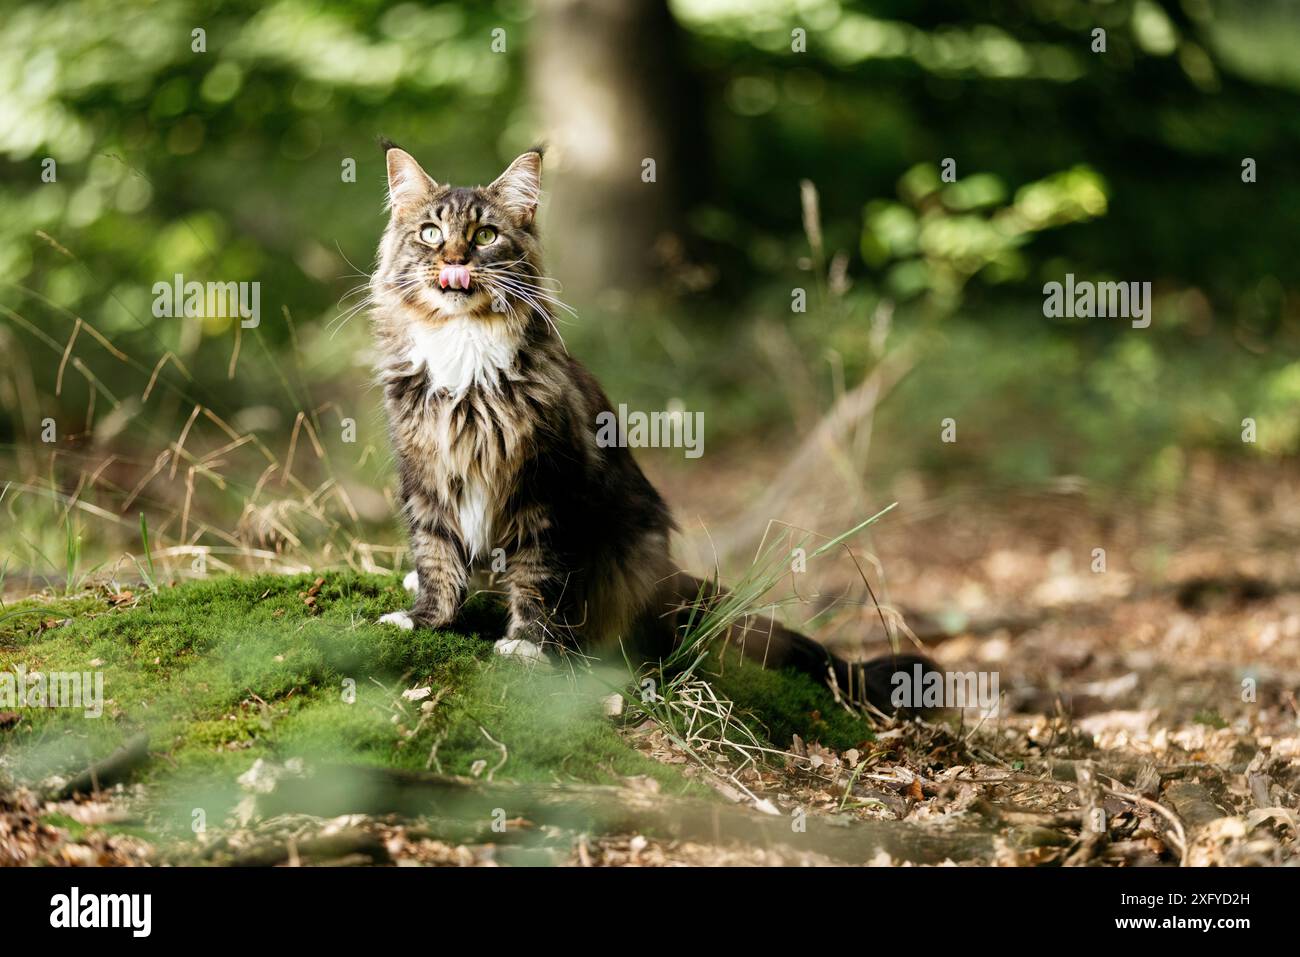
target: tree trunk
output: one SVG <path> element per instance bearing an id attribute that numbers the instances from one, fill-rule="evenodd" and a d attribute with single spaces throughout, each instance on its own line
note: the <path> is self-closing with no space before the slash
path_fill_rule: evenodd
<path id="1" fill-rule="evenodd" d="M 564 283 L 568 301 L 583 302 L 608 289 L 639 290 L 653 284 L 666 235 L 677 227 L 685 182 L 677 142 L 690 131 L 699 97 L 688 96 L 679 51 L 679 32 L 664 0 L 539 0 L 530 50 L 529 82 L 548 148 L 544 186 L 551 193 L 545 211 L 544 229 L 552 273 Z M 644 180 L 646 161 L 653 161 L 654 182 Z"/>

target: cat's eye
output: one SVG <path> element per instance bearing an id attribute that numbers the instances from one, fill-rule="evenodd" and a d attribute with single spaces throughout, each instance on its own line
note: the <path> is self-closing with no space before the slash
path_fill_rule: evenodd
<path id="1" fill-rule="evenodd" d="M 441 240 L 442 236 L 441 230 L 436 226 L 431 224 L 427 224 L 422 227 L 420 234 L 420 240 L 428 244 L 435 244 Z"/>
<path id="2" fill-rule="evenodd" d="M 497 232 L 493 227 L 485 226 L 478 229 L 474 235 L 475 245 L 484 246 L 491 244 L 497 237 Z"/>

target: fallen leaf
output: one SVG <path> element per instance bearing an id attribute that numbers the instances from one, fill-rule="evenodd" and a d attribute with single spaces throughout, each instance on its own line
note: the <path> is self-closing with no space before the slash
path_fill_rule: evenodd
<path id="1" fill-rule="evenodd" d="M 1292 830 L 1296 829 L 1296 818 L 1292 811 L 1283 807 L 1271 807 L 1259 809 L 1249 812 L 1246 817 L 1247 827 L 1252 829 L 1264 821 L 1271 819 L 1289 825 Z M 4 718 L 0 714 L 0 719 Z"/>

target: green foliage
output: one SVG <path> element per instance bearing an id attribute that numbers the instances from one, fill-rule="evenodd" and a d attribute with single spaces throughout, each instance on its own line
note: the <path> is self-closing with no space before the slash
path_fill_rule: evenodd
<path id="1" fill-rule="evenodd" d="M 753 615 L 775 615 L 785 602 L 770 597 L 787 574 L 791 557 L 797 549 L 812 561 L 825 556 L 876 522 L 896 506 L 891 505 L 832 539 L 821 539 L 800 530 L 773 526 L 754 562 L 732 586 L 719 592 L 702 582 L 681 623 L 678 645 L 666 659 L 646 664 L 637 673 L 632 691 L 623 695 L 633 714 L 653 718 L 684 751 L 710 750 L 732 758 L 742 755 L 748 760 L 760 758 L 768 746 L 787 751 L 794 735 L 840 748 L 852 747 L 870 737 L 870 726 L 859 713 L 837 702 L 829 690 L 808 676 L 788 670 L 769 669 L 748 660 L 730 643 L 736 630 L 751 626 L 761 633 L 764 625 L 750 621 Z"/>
<path id="2" fill-rule="evenodd" d="M 884 270 L 886 291 L 903 300 L 926 292 L 939 310 L 950 311 L 959 304 L 966 281 L 981 273 L 991 283 L 1025 278 L 1029 266 L 1021 250 L 1039 231 L 1105 215 L 1107 202 L 1104 185 L 1095 173 L 1083 166 L 1018 188 L 1013 203 L 1001 206 L 1006 190 L 997 175 L 979 174 L 944 184 L 936 167 L 924 163 L 906 172 L 898 186 L 904 202 L 874 200 L 866 206 L 860 252 L 868 266 Z"/>
<path id="3" fill-rule="evenodd" d="M 708 413 L 710 448 L 805 426 L 894 347 L 913 349 L 913 371 L 879 411 L 872 478 L 918 469 L 949 478 L 1034 481 L 1062 472 L 1162 489 L 1198 451 L 1279 458 L 1300 452 L 1300 330 L 1293 237 L 1300 182 L 1284 173 L 1300 145 L 1300 75 L 1290 57 L 1300 17 L 1286 2 L 1175 4 L 1171 0 L 925 5 L 857 0 L 671 0 L 697 94 L 673 107 L 693 162 L 659 174 L 686 183 L 679 270 L 716 277 L 707 291 L 590 303 L 563 330 L 571 349 L 601 377 L 614 401 L 650 410 L 675 399 Z M 548 78 L 529 75 L 528 54 L 543 11 L 516 0 L 464 4 L 279 0 L 19 0 L 8 5 L 0 50 L 0 320 L 0 471 L 5 573 L 77 586 L 86 568 L 136 549 L 132 510 L 141 513 L 141 575 L 156 588 L 192 558 L 168 549 L 201 546 L 216 568 L 238 566 L 231 549 L 374 569 L 355 544 L 398 539 L 383 497 L 343 503 L 344 492 L 390 482 L 383 426 L 368 380 L 364 316 L 348 319 L 384 221 L 381 134 L 402 142 L 449 182 L 479 182 L 542 131 L 534 105 Z M 1070 273 L 1097 280 L 1152 281 L 1158 301 L 1152 330 L 1046 321 L 1041 286 Z M 193 322 L 152 315 L 153 285 L 174 278 L 263 283 L 261 326 L 245 331 L 228 315 Z M 135 486 L 175 444 L 198 404 L 248 441 L 201 470 L 196 465 L 232 436 L 207 414 L 194 421 L 187 448 L 140 490 Z M 821 195 L 818 248 L 810 248 L 799 197 L 804 179 Z M 956 414 L 973 443 L 935 452 L 935 422 Z M 57 423 L 56 458 L 37 436 L 46 415 Z M 82 519 L 80 547 L 66 535 L 71 496 Z M 814 309 L 790 312 L 794 287 L 811 290 Z M 1257 422 L 1257 443 L 1237 440 L 1245 417 Z M 1093 28 L 1107 30 L 1107 52 L 1091 52 Z M 338 438 L 345 418 L 357 424 L 355 447 Z M 507 30 L 506 51 L 492 52 L 495 28 Z M 1245 159 L 1257 164 L 1258 182 L 1242 182 Z M 806 31 L 806 51 L 792 50 L 792 30 Z"/>

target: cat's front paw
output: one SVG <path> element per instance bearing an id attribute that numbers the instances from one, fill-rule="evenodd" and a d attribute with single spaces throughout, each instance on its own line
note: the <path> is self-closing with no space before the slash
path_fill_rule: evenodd
<path id="1" fill-rule="evenodd" d="M 383 624 L 392 625 L 407 631 L 413 630 L 415 626 L 415 622 L 409 613 L 403 611 L 399 611 L 382 615 L 378 620 L 378 624 Z"/>
<path id="2" fill-rule="evenodd" d="M 526 663 L 531 666 L 550 665 L 540 645 L 524 638 L 501 638 L 494 643 L 494 652 L 499 655 Z"/>
<path id="3" fill-rule="evenodd" d="M 419 579 L 418 572 L 413 570 L 406 575 L 403 580 L 403 587 L 411 594 L 417 594 L 419 590 Z"/>
<path id="4" fill-rule="evenodd" d="M 404 630 L 412 630 L 417 627 L 435 630 L 447 626 L 454 616 L 445 616 L 426 613 L 418 607 L 405 611 L 401 611 L 385 614 L 378 619 L 378 623 L 392 625 Z"/>

